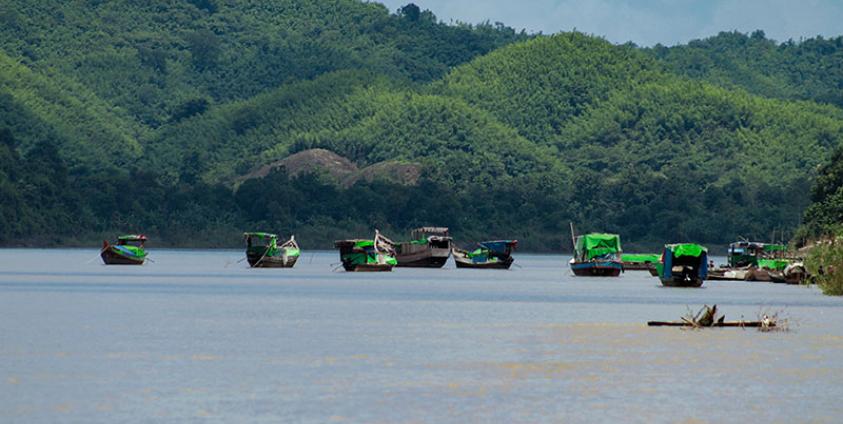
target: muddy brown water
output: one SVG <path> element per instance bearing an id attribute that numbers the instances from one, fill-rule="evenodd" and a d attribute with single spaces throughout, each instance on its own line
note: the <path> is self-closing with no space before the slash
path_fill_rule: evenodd
<path id="1" fill-rule="evenodd" d="M 454 269 L 452 261 L 442 270 L 396 268 L 392 273 L 352 274 L 332 270 L 339 261 L 336 252 L 305 253 L 294 269 L 250 269 L 240 262 L 240 251 L 152 250 L 153 262 L 141 267 L 102 266 L 94 250 L 44 250 L 0 249 L 0 422 L 114 422 L 118 421 L 329 422 L 841 422 L 843 406 L 843 299 L 823 296 L 816 288 L 749 282 L 706 282 L 702 289 L 664 288 L 646 272 L 628 272 L 618 278 L 579 278 L 572 276 L 562 256 L 518 255 L 511 271 Z M 755 319 L 759 313 L 781 311 L 790 321 L 791 332 L 763 333 L 749 329 L 713 329 L 702 331 L 645 327 L 647 320 L 673 320 L 705 303 L 717 303 L 728 319 Z"/>

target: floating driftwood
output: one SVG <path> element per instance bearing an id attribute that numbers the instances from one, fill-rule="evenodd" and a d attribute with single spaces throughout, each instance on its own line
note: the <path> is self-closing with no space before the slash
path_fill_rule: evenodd
<path id="1" fill-rule="evenodd" d="M 725 315 L 718 316 L 717 304 L 712 306 L 705 305 L 695 314 L 690 312 L 679 321 L 653 321 L 647 322 L 648 326 L 686 327 L 695 328 L 718 327 L 742 327 L 757 328 L 761 331 L 770 331 L 778 329 L 784 329 L 786 326 L 780 326 L 777 312 L 771 316 L 763 314 L 758 321 L 725 321 Z M 786 325 L 786 322 L 781 323 Z"/>

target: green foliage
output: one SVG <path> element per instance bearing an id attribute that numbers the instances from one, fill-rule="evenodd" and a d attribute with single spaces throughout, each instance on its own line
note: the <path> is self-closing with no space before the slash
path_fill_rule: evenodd
<path id="1" fill-rule="evenodd" d="M 827 39 L 820 36 L 797 42 L 790 40 L 780 44 L 765 37 L 763 31 L 756 31 L 750 35 L 734 32 L 722 32 L 716 36 L 669 48 L 659 45 L 647 51 L 664 62 L 672 71 L 727 87 L 741 87 L 753 93 L 774 98 L 811 100 L 843 106 L 843 93 L 840 89 L 843 81 L 843 36 Z"/>
<path id="2" fill-rule="evenodd" d="M 177 107 L 192 99 L 207 98 L 222 103 L 250 98 L 294 80 L 308 79 L 337 70 L 362 69 L 399 79 L 425 82 L 440 77 L 453 67 L 505 44 L 524 39 L 528 36 L 503 26 L 445 25 L 425 10 L 422 14 L 427 18 L 413 21 L 391 14 L 380 4 L 349 0 L 300 1 L 296 0 L 259 1 L 255 0 L 167 0 L 151 2 L 128 0 L 85 2 L 6 0 L 1 18 L 11 24 L 0 26 L 0 50 L 38 70 L 53 70 L 80 83 L 105 101 L 125 110 L 141 125 L 157 127 L 167 122 Z"/>
<path id="3" fill-rule="evenodd" d="M 819 166 L 843 142 L 843 110 L 827 103 L 839 104 L 841 38 L 777 44 L 758 33 L 748 36 L 732 33 L 671 48 L 640 49 L 577 33 L 532 37 L 499 24 L 446 25 L 412 3 L 391 14 L 380 4 L 348 0 L 297 1 L 195 0 L 80 2 L 11 0 L 0 12 L 0 198 L 0 244 L 16 243 L 33 235 L 87 238 L 114 231 L 144 231 L 174 243 L 199 244 L 232 238 L 243 228 L 262 228 L 308 236 L 324 247 L 334 237 L 357 236 L 376 227 L 395 235 L 420 224 L 449 225 L 461 239 L 518 238 L 525 249 L 558 249 L 569 219 L 582 229 L 618 232 L 627 242 L 654 247 L 667 242 L 727 243 L 739 236 L 764 238 L 774 230 L 793 230 L 810 201 L 800 233 L 817 235 L 843 220 L 843 149 L 822 168 L 812 193 L 808 190 Z M 279 171 L 263 179 L 244 178 L 252 169 L 317 146 L 341 154 L 363 167 L 387 160 L 422 165 L 419 183 L 410 187 L 377 179 L 344 189 L 310 174 L 291 178 Z"/>
<path id="4" fill-rule="evenodd" d="M 614 46 L 604 40 L 574 32 L 540 38 L 502 48 L 457 69 L 445 78 L 436 90 L 448 95 L 461 97 L 471 104 L 489 111 L 531 141 L 542 144 L 556 136 L 572 117 L 580 115 L 592 105 L 606 99 L 614 91 L 627 89 L 638 83 L 654 79 L 656 66 L 654 61 L 629 46 Z"/>
<path id="5" fill-rule="evenodd" d="M 819 169 L 817 177 L 811 192 L 811 203 L 805 211 L 803 222 L 797 234 L 799 240 L 803 242 L 839 233 L 838 229 L 843 223 L 843 147 L 839 147 L 828 162 Z"/>
<path id="6" fill-rule="evenodd" d="M 832 237 L 821 241 L 814 246 L 807 257 L 805 262 L 809 272 L 814 276 L 814 280 L 826 295 L 839 296 L 843 296 L 843 244 L 840 237 L 843 232 L 840 225 L 836 225 L 836 233 L 832 233 Z"/>

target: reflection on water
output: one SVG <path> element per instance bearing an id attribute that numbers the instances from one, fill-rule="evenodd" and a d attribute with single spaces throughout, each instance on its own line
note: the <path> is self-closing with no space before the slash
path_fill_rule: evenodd
<path id="1" fill-rule="evenodd" d="M 393 273 L 355 274 L 333 271 L 339 258 L 335 252 L 305 253 L 294 269 L 248 269 L 237 251 L 152 251 L 153 262 L 141 267 L 103 267 L 94 250 L 0 250 L 0 422 L 187 420 L 334 422 L 423 422 L 698 421 L 838 421 L 843 414 L 843 299 L 822 296 L 817 289 L 753 282 L 707 282 L 702 289 L 663 288 L 645 272 L 629 272 L 619 278 L 574 278 L 562 257 L 519 255 L 511 271 L 455 270 L 396 269 Z M 797 327 L 788 333 L 760 333 L 754 330 L 716 329 L 701 331 L 644 327 L 646 320 L 673 320 L 704 303 L 717 303 L 729 319 L 755 319 L 760 311 L 784 310 Z"/>

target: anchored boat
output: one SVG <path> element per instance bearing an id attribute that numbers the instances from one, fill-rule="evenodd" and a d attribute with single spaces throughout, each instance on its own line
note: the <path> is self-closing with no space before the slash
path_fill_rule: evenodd
<path id="1" fill-rule="evenodd" d="M 631 270 L 648 270 L 660 261 L 660 255 L 654 253 L 652 254 L 648 253 L 636 254 L 622 253 L 621 258 L 624 271 Z"/>
<path id="2" fill-rule="evenodd" d="M 141 265 L 146 261 L 147 253 L 143 247 L 148 238 L 145 235 L 140 234 L 138 235 L 127 235 L 119 236 L 114 244 L 110 244 L 109 242 L 104 240 L 100 255 L 103 261 L 107 265 Z"/>
<path id="3" fill-rule="evenodd" d="M 664 286 L 673 287 L 701 287 L 707 276 L 708 269 L 707 256 L 707 249 L 701 245 L 690 243 L 685 243 L 681 244 L 665 244 L 660 263 L 656 267 L 660 280 Z"/>
<path id="4" fill-rule="evenodd" d="M 577 236 L 574 235 L 573 225 L 571 225 L 571 232 L 574 243 L 574 256 L 569 262 L 571 269 L 576 276 L 619 276 L 623 270 L 623 265 L 621 259 L 622 250 L 619 234 L 594 233 Z"/>
<path id="5" fill-rule="evenodd" d="M 376 230 L 374 239 L 355 239 L 334 241 L 335 246 L 340 252 L 340 257 L 344 270 L 351 272 L 372 272 L 391 271 L 396 264 L 394 242 L 383 236 Z"/>
<path id="6" fill-rule="evenodd" d="M 452 240 L 446 227 L 421 227 L 411 231 L 411 241 L 398 243 L 396 247 L 396 254 L 397 266 L 402 267 L 417 267 L 440 268 L 445 265 L 450 255 Z"/>
<path id="7" fill-rule="evenodd" d="M 300 249 L 293 235 L 288 241 L 279 246 L 277 243 L 277 235 L 271 233 L 259 232 L 247 232 L 243 234 L 246 242 L 246 255 L 248 262 L 251 267 L 265 268 L 292 268 L 295 264 L 300 256 Z"/>
<path id="8" fill-rule="evenodd" d="M 763 243 L 759 242 L 739 241 L 730 244 L 728 252 L 728 267 L 737 268 L 754 266 L 757 267 L 762 267 L 771 265 L 771 263 L 766 261 L 782 259 L 787 247 L 781 244 Z"/>
<path id="9" fill-rule="evenodd" d="M 511 255 L 513 250 L 517 247 L 517 240 L 497 240 L 495 241 L 486 241 L 477 243 L 474 250 L 470 251 L 456 248 L 452 248 L 452 253 L 454 257 L 457 268 L 492 269 L 509 269 L 514 261 Z"/>

